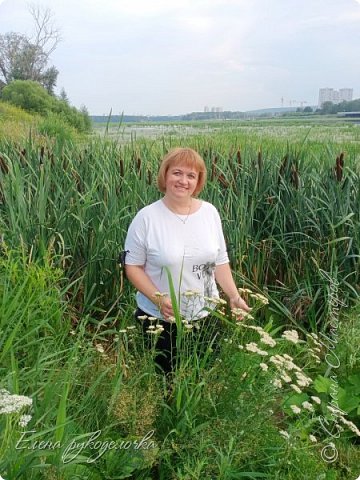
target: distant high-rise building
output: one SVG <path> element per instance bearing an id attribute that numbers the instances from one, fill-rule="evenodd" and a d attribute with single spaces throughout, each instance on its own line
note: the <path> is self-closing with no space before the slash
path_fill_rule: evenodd
<path id="1" fill-rule="evenodd" d="M 205 112 L 209 112 L 209 107 L 207 106 L 204 107 L 204 112 L 207 113 Z"/>
<path id="2" fill-rule="evenodd" d="M 353 95 L 353 89 L 351 88 L 343 88 L 339 90 L 339 93 L 340 101 L 352 101 Z"/>
<path id="3" fill-rule="evenodd" d="M 320 88 L 319 91 L 319 108 L 324 104 L 322 103 L 329 101 L 335 104 L 341 103 L 343 101 L 351 101 L 353 96 L 353 88 L 342 88 L 339 90 L 335 90 L 332 88 Z"/>

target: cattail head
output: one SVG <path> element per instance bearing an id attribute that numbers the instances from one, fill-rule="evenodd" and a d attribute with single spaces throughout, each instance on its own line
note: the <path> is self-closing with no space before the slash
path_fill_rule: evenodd
<path id="1" fill-rule="evenodd" d="M 236 154 L 237 160 L 238 165 L 241 166 L 242 159 L 241 158 L 241 153 L 240 149 L 238 149 Z"/>
<path id="2" fill-rule="evenodd" d="M 9 170 L 8 166 L 5 160 L 1 155 L 0 157 L 0 169 L 3 174 L 7 174 Z"/>
<path id="3" fill-rule="evenodd" d="M 120 158 L 119 162 L 120 172 L 120 176 L 123 177 L 124 177 L 124 162 L 122 158 Z"/>
<path id="4" fill-rule="evenodd" d="M 293 164 L 291 167 L 291 182 L 296 189 L 298 189 L 300 184 L 300 180 L 299 173 L 297 169 L 296 165 Z"/>
<path id="5" fill-rule="evenodd" d="M 336 179 L 340 183 L 343 177 L 344 158 L 344 152 L 341 152 L 340 157 L 339 155 L 336 159 L 335 171 Z"/>

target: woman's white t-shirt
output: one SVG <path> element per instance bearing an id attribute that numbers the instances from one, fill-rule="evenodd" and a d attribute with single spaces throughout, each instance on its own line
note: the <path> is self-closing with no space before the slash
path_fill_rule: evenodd
<path id="1" fill-rule="evenodd" d="M 130 225 L 125 243 L 126 256 L 125 263 L 129 265 L 143 265 L 145 271 L 160 293 L 170 293 L 167 273 L 164 267 L 169 269 L 178 299 L 181 314 L 189 320 L 202 317 L 208 314 L 203 306 L 211 306 L 203 297 L 219 297 L 214 274 L 215 266 L 229 262 L 220 217 L 216 208 L 210 203 L 202 201 L 199 209 L 189 216 L 175 214 L 164 204 L 161 199 L 140 210 L 135 217 Z M 137 306 L 152 317 L 163 318 L 157 306 L 141 293 L 137 291 Z M 197 295 L 191 295 L 188 291 L 196 291 Z"/>

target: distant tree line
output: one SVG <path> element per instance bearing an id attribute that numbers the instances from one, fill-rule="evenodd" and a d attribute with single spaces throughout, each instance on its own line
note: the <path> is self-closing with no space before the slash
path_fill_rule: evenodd
<path id="1" fill-rule="evenodd" d="M 334 104 L 333 102 L 329 101 L 323 103 L 321 108 L 317 110 L 317 113 L 324 114 L 336 114 L 342 112 L 360 112 L 360 99 L 356 99 L 352 101 L 344 101 L 338 104 Z"/>

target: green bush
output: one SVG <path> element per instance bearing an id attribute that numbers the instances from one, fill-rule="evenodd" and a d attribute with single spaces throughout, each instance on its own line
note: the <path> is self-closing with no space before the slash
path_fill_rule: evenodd
<path id="1" fill-rule="evenodd" d="M 65 100 L 59 99 L 51 95 L 38 83 L 33 81 L 16 80 L 3 88 L 1 96 L 3 100 L 23 109 L 30 112 L 36 112 L 43 116 L 47 116 L 55 113 L 61 119 L 79 132 L 84 133 L 91 131 L 91 122 L 85 106 L 80 111 L 75 108 L 70 106 Z"/>
<path id="2" fill-rule="evenodd" d="M 45 115 L 51 108 L 51 97 L 43 87 L 39 83 L 32 81 L 15 80 L 2 89 L 2 99 L 10 103 L 27 111 L 39 113 Z"/>
<path id="3" fill-rule="evenodd" d="M 56 137 L 58 141 L 63 142 L 73 142 L 77 139 L 77 134 L 76 129 L 69 124 L 61 115 L 50 113 L 49 115 L 41 120 L 38 126 L 38 132 L 43 135 L 51 137 Z"/>

